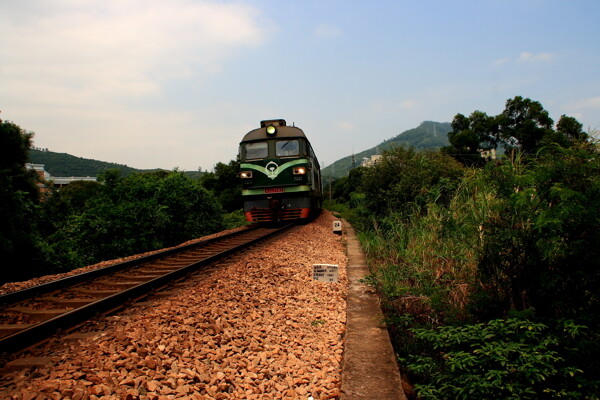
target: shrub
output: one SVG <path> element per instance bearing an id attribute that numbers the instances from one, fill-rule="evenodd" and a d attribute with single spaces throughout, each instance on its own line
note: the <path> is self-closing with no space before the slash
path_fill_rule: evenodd
<path id="1" fill-rule="evenodd" d="M 177 244 L 190 239 L 215 232 L 223 227 L 222 209 L 211 194 L 197 181 L 187 178 L 180 172 L 159 172 L 135 174 L 122 178 L 118 172 L 108 171 L 102 178 L 105 185 L 100 185 L 89 192 L 94 194 L 93 198 L 83 199 L 71 196 L 58 196 L 67 204 L 48 204 L 54 209 L 63 209 L 65 213 L 55 220 L 54 231 L 48 237 L 56 259 L 62 263 L 63 269 L 69 269 L 105 260 L 148 251 Z M 81 207 L 74 207 L 75 203 Z"/>
<path id="2" fill-rule="evenodd" d="M 464 168 L 456 161 L 449 156 L 436 152 L 418 152 L 412 148 L 398 147 L 385 153 L 380 161 L 372 167 L 365 170 L 362 174 L 362 190 L 365 196 L 364 208 L 371 214 L 379 217 L 391 212 L 403 213 L 407 209 L 407 205 L 413 204 L 422 207 L 431 201 L 443 204 L 448 202 L 456 186 L 464 172 Z"/>
<path id="3" fill-rule="evenodd" d="M 488 168 L 486 172 L 490 184 L 494 185 L 499 199 L 494 216 L 484 224 L 484 250 L 480 268 L 482 279 L 506 309 L 525 309 L 533 306 L 539 316 L 579 318 L 589 321 L 596 320 L 600 309 L 600 298 L 596 295 L 600 282 L 600 270 L 597 265 L 600 255 L 600 159 L 598 152 L 590 151 L 587 144 L 566 149 L 557 147 L 547 150 L 525 168 L 521 165 L 505 164 Z"/>
<path id="4" fill-rule="evenodd" d="M 433 329 L 412 329 L 415 338 L 425 346 L 423 351 L 401 360 L 411 373 L 416 374 L 427 383 L 416 385 L 419 397 L 425 400 L 462 399 L 509 399 L 513 400 L 540 399 L 595 399 L 598 382 L 582 381 L 583 370 L 566 362 L 559 352 L 561 340 L 546 325 L 522 319 L 510 318 L 492 320 L 486 323 L 456 327 L 446 326 Z M 585 328 L 568 322 L 562 324 L 563 331 L 576 336 Z"/>

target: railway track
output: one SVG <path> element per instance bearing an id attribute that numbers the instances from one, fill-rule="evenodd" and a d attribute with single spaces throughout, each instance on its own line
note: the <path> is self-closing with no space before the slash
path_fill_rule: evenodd
<path id="1" fill-rule="evenodd" d="M 272 237 L 290 228 L 292 224 L 277 228 L 255 227 L 207 240 L 170 249 L 137 259 L 125 262 L 0 296 L 0 353 L 15 353 L 46 339 L 59 330 L 66 329 L 83 322 L 98 314 L 115 309 L 132 300 L 144 297 L 152 291 L 165 285 L 219 259 L 231 255 L 259 242 Z"/>

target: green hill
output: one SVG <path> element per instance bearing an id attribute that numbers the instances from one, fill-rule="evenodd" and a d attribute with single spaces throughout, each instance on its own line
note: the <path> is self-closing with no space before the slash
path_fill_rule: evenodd
<path id="1" fill-rule="evenodd" d="M 359 167 L 363 158 L 369 158 L 373 155 L 377 154 L 381 154 L 385 151 L 397 146 L 403 146 L 412 147 L 419 150 L 436 150 L 442 147 L 450 145 L 447 136 L 452 129 L 450 123 L 444 122 L 444 123 L 429 121 L 424 121 L 417 127 L 403 132 L 393 138 L 389 139 L 370 149 L 361 152 L 354 155 L 355 165 Z M 322 170 L 323 176 L 336 178 L 344 176 L 353 168 L 352 154 L 339 160 L 331 164 Z"/>
<path id="2" fill-rule="evenodd" d="M 66 153 L 58 153 L 46 150 L 31 149 L 30 156 L 30 162 L 36 164 L 44 164 L 46 171 L 55 177 L 86 176 L 95 176 L 109 169 L 119 169 L 125 175 L 137 172 L 152 171 L 136 169 L 125 165 L 77 157 Z M 429 121 L 424 121 L 418 127 L 405 131 L 394 137 L 381 143 L 377 146 L 354 155 L 355 165 L 359 166 L 363 158 L 369 158 L 373 155 L 382 153 L 387 150 L 396 146 L 411 146 L 418 150 L 437 149 L 449 145 L 447 135 L 452 129 L 450 123 L 444 123 Z M 345 176 L 353 166 L 351 154 L 331 164 L 322 170 L 323 176 L 335 178 Z M 195 178 L 203 174 L 197 171 L 186 171 L 186 175 Z"/>
<path id="3" fill-rule="evenodd" d="M 94 177 L 105 170 L 112 169 L 116 169 L 121 170 L 124 175 L 128 175 L 135 172 L 142 172 L 140 170 L 119 164 L 94 160 L 78 157 L 65 153 L 58 153 L 45 150 L 31 149 L 30 154 L 30 162 L 36 164 L 44 164 L 44 169 L 54 177 L 68 177 L 75 176 L 82 177 L 89 176 Z"/>

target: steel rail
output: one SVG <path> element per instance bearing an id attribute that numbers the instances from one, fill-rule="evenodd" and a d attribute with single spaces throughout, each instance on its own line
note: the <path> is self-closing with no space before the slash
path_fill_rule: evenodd
<path id="1" fill-rule="evenodd" d="M 221 236 L 208 239 L 193 243 L 178 246 L 157 252 L 149 255 L 115 264 L 94 270 L 71 276 L 66 277 L 28 288 L 6 294 L 0 295 L 0 307 L 28 299 L 38 295 L 54 291 L 69 286 L 88 281 L 95 278 L 149 262 L 184 251 L 214 243 L 245 234 L 250 231 L 256 230 L 259 227 L 255 225 L 247 229 L 234 232 Z"/>
<path id="2" fill-rule="evenodd" d="M 0 338 L 0 353 L 14 353 L 31 346 L 46 339 L 59 330 L 68 328 L 81 323 L 100 313 L 112 310 L 133 299 L 144 296 L 151 290 L 163 286 L 172 281 L 196 270 L 200 267 L 209 264 L 281 233 L 291 228 L 293 223 L 282 227 L 271 229 L 265 234 L 238 245 L 229 248 L 162 275 L 119 292 L 97 300 L 59 315 L 37 323 L 22 330 Z M 163 257 L 183 251 L 181 246 L 175 252 L 173 248 L 159 254 Z M 223 240 L 224 236 L 210 240 L 211 244 L 219 240 Z M 146 258 L 144 262 L 152 261 L 161 258 L 153 256 L 151 261 Z M 228 239 L 240 235 L 227 236 Z M 205 244 L 209 241 L 198 242 Z M 184 246 L 187 250 L 191 246 Z M 95 274 L 92 278 L 99 276 Z M 248 232 L 248 229 L 241 232 Z M 134 265 L 143 264 L 141 262 Z"/>

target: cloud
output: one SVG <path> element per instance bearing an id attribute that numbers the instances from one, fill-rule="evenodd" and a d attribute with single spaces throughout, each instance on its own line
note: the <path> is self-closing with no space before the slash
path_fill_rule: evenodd
<path id="1" fill-rule="evenodd" d="M 500 58 L 494 61 L 493 64 L 495 66 L 499 66 L 504 65 L 510 62 L 512 60 L 508 57 L 503 57 L 505 58 Z"/>
<path id="2" fill-rule="evenodd" d="M 160 93 L 160 84 L 169 80 L 202 76 L 219 70 L 222 62 L 233 55 L 236 48 L 260 45 L 265 39 L 265 33 L 258 22 L 256 9 L 242 4 L 225 4 L 214 2 L 195 2 L 188 0 L 138 2 L 137 1 L 100 1 L 81 3 L 70 1 L 58 1 L 55 8 L 46 8 L 41 11 L 4 7 L 0 23 L 0 45 L 3 49 L 1 70 L 11 81 L 28 82 L 36 81 L 82 92 L 92 92 L 96 95 L 113 94 L 129 97 L 156 95 Z"/>
<path id="3" fill-rule="evenodd" d="M 568 115 L 577 119 L 586 126 L 597 131 L 599 129 L 600 123 L 598 116 L 600 109 L 600 97 L 588 97 L 566 103 L 561 107 L 566 113 Z"/>
<path id="4" fill-rule="evenodd" d="M 314 33 L 315 36 L 326 38 L 332 38 L 341 36 L 343 34 L 342 30 L 335 26 L 330 24 L 324 23 L 322 23 L 315 28 Z"/>
<path id="5" fill-rule="evenodd" d="M 400 108 L 403 109 L 411 109 L 415 108 L 418 104 L 416 101 L 412 100 L 405 100 L 400 103 Z"/>
<path id="6" fill-rule="evenodd" d="M 600 97 L 592 97 L 590 98 L 586 98 L 571 102 L 566 105 L 565 108 L 576 111 L 587 109 L 600 110 Z"/>
<path id="7" fill-rule="evenodd" d="M 187 137 L 202 141 L 198 126 L 206 125 L 206 120 L 199 121 L 198 111 L 180 110 L 173 104 L 181 100 L 168 97 L 176 85 L 199 85 L 223 68 L 227 61 L 238 56 L 241 50 L 260 46 L 268 39 L 267 22 L 257 9 L 244 2 L 174 0 L 167 2 L 156 0 L 99 0 L 82 2 L 74 0 L 38 0 L 34 2 L 2 2 L 0 14 L 0 102 L 4 118 L 14 120 L 24 128 L 36 132 L 35 142 L 42 147 L 87 157 L 125 163 L 141 167 L 171 167 L 179 156 L 175 146 L 187 143 L 186 148 L 195 148 Z"/>
<path id="8" fill-rule="evenodd" d="M 499 58 L 493 61 L 492 64 L 495 67 L 500 67 L 514 62 L 519 63 L 536 63 L 549 62 L 554 60 L 556 54 L 545 52 L 535 54 L 528 52 L 521 52 L 519 56 L 515 59 L 509 57 L 505 57 Z"/>
<path id="9" fill-rule="evenodd" d="M 336 124 L 336 126 L 337 128 L 344 131 L 350 131 L 355 129 L 355 125 L 350 122 L 346 121 L 341 121 Z"/>
<path id="10" fill-rule="evenodd" d="M 518 56 L 517 62 L 522 63 L 546 62 L 552 61 L 554 58 L 554 53 L 548 53 L 544 52 L 535 54 L 528 52 L 523 52 Z"/>

